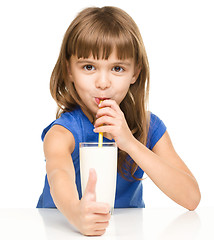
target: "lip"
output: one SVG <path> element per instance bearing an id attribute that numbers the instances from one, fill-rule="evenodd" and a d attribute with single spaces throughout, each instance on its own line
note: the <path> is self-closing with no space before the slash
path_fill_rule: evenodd
<path id="1" fill-rule="evenodd" d="M 95 101 L 98 105 L 102 99 L 102 101 L 107 100 L 111 98 L 101 97 L 95 97 Z"/>

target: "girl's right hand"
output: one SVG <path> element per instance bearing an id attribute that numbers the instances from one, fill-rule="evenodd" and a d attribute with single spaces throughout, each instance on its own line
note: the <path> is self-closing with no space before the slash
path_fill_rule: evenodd
<path id="1" fill-rule="evenodd" d="M 76 212 L 74 220 L 74 224 L 82 234 L 89 236 L 99 236 L 104 234 L 109 224 L 110 216 L 111 218 L 110 211 L 110 207 L 108 204 L 104 203 L 100 203 L 96 202 L 96 195 L 95 191 L 97 178 L 96 173 L 94 169 L 90 169 L 88 181 L 84 194 L 81 200 L 79 201 L 78 206 L 74 211 Z"/>

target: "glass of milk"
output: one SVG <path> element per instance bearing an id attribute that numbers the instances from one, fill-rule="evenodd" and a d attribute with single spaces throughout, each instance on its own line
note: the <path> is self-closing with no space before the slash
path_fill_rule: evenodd
<path id="1" fill-rule="evenodd" d="M 80 168 L 81 182 L 82 194 L 83 196 L 88 181 L 89 171 L 93 167 L 95 170 L 97 175 L 96 192 L 96 202 L 104 202 L 109 204 L 111 208 L 111 213 L 113 213 L 115 198 L 116 189 L 117 167 L 117 147 L 115 142 L 107 143 L 102 143 L 102 147 L 98 146 L 98 142 L 90 143 L 80 143 Z"/>

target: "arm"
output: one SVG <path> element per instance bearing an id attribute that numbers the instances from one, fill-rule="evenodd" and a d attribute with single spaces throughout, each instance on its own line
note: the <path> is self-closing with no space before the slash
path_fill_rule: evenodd
<path id="1" fill-rule="evenodd" d="M 167 132 L 162 137 L 156 144 L 152 150 L 150 150 L 136 139 L 135 139 L 127 125 L 124 115 L 115 101 L 111 100 L 106 100 L 101 103 L 101 107 L 96 114 L 98 118 L 95 123 L 95 132 L 104 132 L 111 135 L 115 140 L 120 149 L 127 152 L 137 164 L 164 193 L 178 204 L 190 210 L 194 210 L 200 202 L 200 191 L 196 180 L 190 171 L 175 151 Z"/>
<path id="2" fill-rule="evenodd" d="M 75 141 L 72 133 L 63 127 L 55 124 L 47 133 L 44 140 L 44 151 L 46 159 L 46 165 L 47 175 L 50 187 L 50 191 L 53 199 L 56 206 L 68 220 L 73 225 L 84 235 L 102 235 L 107 227 L 110 216 L 109 212 L 110 208 L 106 203 L 97 203 L 96 200 L 95 188 L 96 184 L 96 175 L 95 171 L 91 170 L 85 193 L 80 201 L 75 181 L 75 171 L 71 155 L 75 146 Z"/>
<path id="3" fill-rule="evenodd" d="M 198 205 L 200 201 L 200 192 L 199 187 L 196 180 L 193 175 L 175 151 L 167 131 L 165 133 L 157 143 L 151 151 L 142 144 L 135 139 L 134 138 L 132 144 L 128 151 L 130 155 L 135 161 L 147 174 L 150 178 L 157 186 L 160 190 L 177 203 L 182 206 L 190 210 L 194 210 Z M 143 155 L 143 159 L 139 157 Z"/>

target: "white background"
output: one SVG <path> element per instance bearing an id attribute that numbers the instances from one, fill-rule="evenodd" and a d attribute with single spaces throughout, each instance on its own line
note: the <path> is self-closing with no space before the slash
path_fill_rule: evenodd
<path id="1" fill-rule="evenodd" d="M 213 142 L 214 130 L 213 92 L 214 72 L 214 18 L 212 1 L 205 0 L 197 1 L 186 0 L 174 1 L 166 0 L 126 1 L 122 0 L 104 1 L 100 0 L 80 1 L 46 1 L 42 0 L 32 1 L 0 1 L 0 102 L 1 106 L 0 127 L 1 144 L 0 149 L 0 207 L 35 207 L 43 187 L 45 172 L 45 166 L 42 141 L 40 137 L 43 129 L 55 119 L 56 104 L 52 99 L 49 92 L 49 79 L 58 56 L 63 36 L 70 23 L 79 11 L 88 6 L 97 6 L 112 5 L 120 7 L 129 13 L 137 23 L 142 34 L 150 63 L 151 75 L 150 110 L 159 116 L 166 125 L 176 150 L 198 180 L 202 195 L 200 206 L 214 206 L 213 180 L 214 170 Z M 169 199 L 147 178 L 144 182 L 144 199 L 147 207 L 170 206 L 174 207 L 177 205 Z"/>

